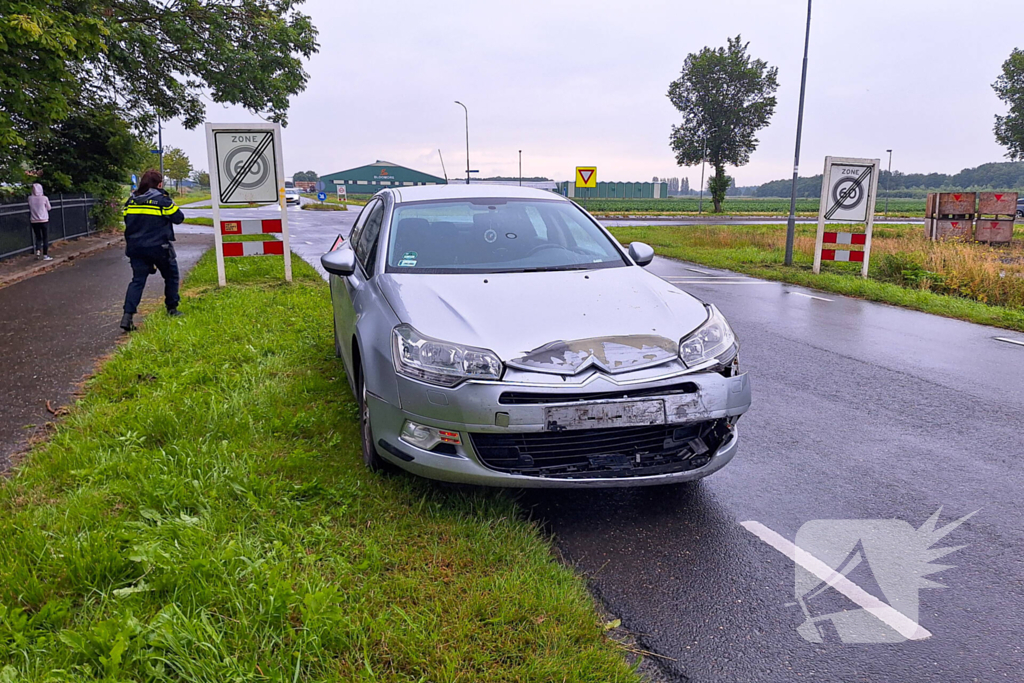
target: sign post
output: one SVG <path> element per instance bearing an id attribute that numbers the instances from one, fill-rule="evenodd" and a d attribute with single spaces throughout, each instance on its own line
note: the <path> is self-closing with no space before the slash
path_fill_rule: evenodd
<path id="1" fill-rule="evenodd" d="M 226 285 L 220 215 L 220 205 L 224 205 L 277 202 L 281 212 L 281 220 L 285 279 L 290 283 L 292 279 L 290 240 L 284 182 L 282 142 L 280 125 L 276 123 L 234 124 L 206 123 L 206 128 L 210 175 L 218 280 L 220 286 Z"/>
<path id="2" fill-rule="evenodd" d="M 880 160 L 826 156 L 825 161 L 820 199 L 813 269 L 814 274 L 819 274 L 822 260 L 863 262 L 861 274 L 866 279 L 868 272 Z M 825 232 L 825 222 L 865 223 L 865 233 Z M 863 252 L 837 248 L 823 250 L 823 244 L 836 245 L 863 245 Z"/>

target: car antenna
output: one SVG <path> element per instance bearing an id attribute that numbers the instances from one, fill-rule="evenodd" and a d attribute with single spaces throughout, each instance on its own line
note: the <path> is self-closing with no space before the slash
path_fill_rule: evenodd
<path id="1" fill-rule="evenodd" d="M 441 163 L 443 172 L 445 179 L 445 183 L 448 184 L 448 179 L 445 168 L 444 167 L 443 160 L 443 156 L 441 155 L 441 151 L 442 150 L 438 149 L 439 156 Z"/>

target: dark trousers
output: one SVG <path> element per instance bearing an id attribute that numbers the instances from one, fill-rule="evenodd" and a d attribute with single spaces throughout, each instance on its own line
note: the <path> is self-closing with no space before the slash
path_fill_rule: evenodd
<path id="1" fill-rule="evenodd" d="M 170 244 L 165 247 L 159 247 L 147 250 L 140 255 L 129 257 L 133 273 L 133 277 L 128 287 L 124 305 L 124 313 L 133 314 L 137 311 L 147 279 L 153 268 L 159 271 L 164 280 L 165 286 L 165 305 L 168 310 L 173 310 L 177 308 L 180 300 L 179 293 L 179 271 L 174 250 Z"/>
<path id="2" fill-rule="evenodd" d="M 31 222 L 33 237 L 33 247 L 36 252 L 41 251 L 43 255 L 48 255 L 48 222 Z"/>

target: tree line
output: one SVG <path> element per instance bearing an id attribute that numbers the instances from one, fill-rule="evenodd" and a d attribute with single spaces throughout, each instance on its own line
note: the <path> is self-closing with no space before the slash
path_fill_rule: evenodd
<path id="1" fill-rule="evenodd" d="M 911 173 L 880 171 L 878 190 L 880 195 L 888 188 L 891 196 L 918 197 L 930 191 L 961 190 L 1024 190 L 1024 162 L 992 162 L 973 168 L 966 168 L 955 174 L 931 173 Z M 757 187 L 753 196 L 762 197 L 789 197 L 791 190 L 791 178 L 769 181 Z M 822 174 L 809 177 L 799 177 L 797 187 L 797 196 L 804 198 L 819 198 L 821 189 Z"/>

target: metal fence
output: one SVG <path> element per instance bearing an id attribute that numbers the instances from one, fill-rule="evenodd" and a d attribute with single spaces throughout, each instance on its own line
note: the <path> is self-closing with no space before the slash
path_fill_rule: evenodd
<path id="1" fill-rule="evenodd" d="M 96 224 L 91 215 L 91 209 L 99 200 L 87 194 L 60 194 L 49 196 L 51 205 L 48 234 L 50 242 L 58 240 L 82 236 L 96 231 Z M 21 199 L 8 202 L 0 200 L 0 259 L 31 251 L 33 247 L 29 207 L 26 200 Z"/>

